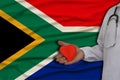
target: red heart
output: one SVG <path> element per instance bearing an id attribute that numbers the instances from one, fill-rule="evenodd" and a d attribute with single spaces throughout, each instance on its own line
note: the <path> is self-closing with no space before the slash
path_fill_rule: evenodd
<path id="1" fill-rule="evenodd" d="M 61 46 L 59 51 L 60 51 L 61 54 L 65 57 L 67 57 L 65 58 L 69 61 L 72 61 L 76 55 L 77 51 L 75 46 L 73 45 L 63 45 L 65 46 Z"/>

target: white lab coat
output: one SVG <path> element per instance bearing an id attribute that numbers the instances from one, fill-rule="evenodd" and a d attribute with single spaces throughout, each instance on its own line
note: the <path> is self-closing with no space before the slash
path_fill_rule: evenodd
<path id="1" fill-rule="evenodd" d="M 96 45 L 92 47 L 85 47 L 81 48 L 84 52 L 85 53 L 85 57 L 84 60 L 87 61 L 98 61 L 103 60 L 103 69 L 102 80 L 120 80 L 120 2 L 117 6 L 118 6 L 118 8 L 116 12 L 116 13 L 119 17 L 118 27 L 116 27 L 116 24 L 115 19 L 111 19 L 109 22 L 109 25 L 107 25 L 109 17 L 114 14 L 114 13 L 116 6 L 112 6 L 114 7 L 110 8 L 105 16 L 104 21 L 103 19 L 103 23 L 100 30 L 97 42 L 98 42 L 98 45 Z"/>

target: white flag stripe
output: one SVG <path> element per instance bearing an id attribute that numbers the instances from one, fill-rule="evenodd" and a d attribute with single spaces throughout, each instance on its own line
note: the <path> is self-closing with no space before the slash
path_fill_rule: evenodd
<path id="1" fill-rule="evenodd" d="M 15 0 L 26 8 L 33 12 L 34 13 L 38 16 L 52 25 L 59 30 L 63 32 L 98 32 L 99 28 L 99 26 L 65 26 L 65 27 L 60 24 L 44 13 L 33 6 L 24 0 Z M 50 56 L 41 62 L 36 65 L 32 68 L 21 75 L 14 80 L 24 80 L 33 74 L 37 71 L 41 69 L 51 62 L 52 62 L 54 57 L 58 52 L 53 53 L 51 56 Z"/>
<path id="2" fill-rule="evenodd" d="M 49 23 L 55 27 L 59 30 L 63 32 L 98 32 L 99 26 L 64 26 L 59 23 L 44 13 L 33 6 L 24 0 L 15 0 L 26 8 L 33 12 L 34 13 L 41 18 Z"/>
<path id="3" fill-rule="evenodd" d="M 39 63 L 29 70 L 27 71 L 23 74 L 15 79 L 16 80 L 24 80 L 36 72 L 44 67 L 48 64 L 53 61 L 55 56 L 58 52 L 56 52 L 54 53 L 46 59 Z"/>
<path id="4" fill-rule="evenodd" d="M 99 26 L 88 26 L 90 27 L 84 26 L 68 26 L 64 27 L 59 27 L 59 29 L 63 32 L 98 32 L 99 28 Z"/>

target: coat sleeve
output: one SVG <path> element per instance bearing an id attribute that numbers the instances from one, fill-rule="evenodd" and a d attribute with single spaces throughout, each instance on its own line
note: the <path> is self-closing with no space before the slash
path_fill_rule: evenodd
<path id="1" fill-rule="evenodd" d="M 113 14 L 114 10 L 115 7 L 113 7 L 109 9 L 105 16 L 102 24 L 100 29 L 97 41 L 98 44 L 92 47 L 87 46 L 89 47 L 85 47 L 81 48 L 83 51 L 85 56 L 84 59 L 86 61 L 92 62 L 93 61 L 99 61 L 103 60 L 104 47 L 104 43 L 105 33 L 107 27 L 107 23 L 109 18 L 109 16 Z"/>
<path id="2" fill-rule="evenodd" d="M 83 51 L 85 56 L 84 55 L 84 60 L 87 61 L 91 62 L 94 61 L 99 61 L 103 60 L 103 54 L 104 40 L 105 29 L 105 25 L 103 22 L 103 26 L 102 24 L 98 37 L 97 41 L 97 45 L 96 45 L 92 47 L 87 46 L 80 49 L 84 50 Z"/>
<path id="3" fill-rule="evenodd" d="M 103 51 L 101 46 L 100 45 L 96 45 L 92 47 L 86 47 L 80 48 L 83 50 L 85 57 L 84 55 L 84 60 L 89 62 L 96 61 L 101 61 L 103 59 L 102 55 Z"/>

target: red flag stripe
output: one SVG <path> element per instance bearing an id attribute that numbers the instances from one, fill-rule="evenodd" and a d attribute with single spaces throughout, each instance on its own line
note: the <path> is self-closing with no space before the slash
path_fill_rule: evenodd
<path id="1" fill-rule="evenodd" d="M 61 24 L 61 25 L 66 26 L 100 26 L 102 22 L 104 16 L 107 10 L 112 6 L 119 2 L 119 0 L 26 0 L 26 1 L 34 6 L 45 13 L 46 14 Z"/>

